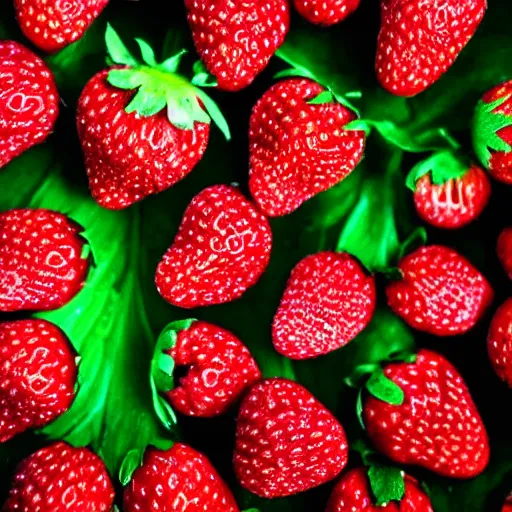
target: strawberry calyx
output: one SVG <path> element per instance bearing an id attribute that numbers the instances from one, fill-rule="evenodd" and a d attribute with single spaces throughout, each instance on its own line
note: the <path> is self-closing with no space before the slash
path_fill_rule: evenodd
<path id="1" fill-rule="evenodd" d="M 162 423 L 168 430 L 172 430 L 177 422 L 176 416 L 168 401 L 163 398 L 161 394 L 174 389 L 174 378 L 173 376 L 175 364 L 173 357 L 167 353 L 171 349 L 176 345 L 178 333 L 183 330 L 187 330 L 197 320 L 193 319 L 187 319 L 169 323 L 162 331 L 157 340 L 151 364 L 150 375 L 150 383 L 152 392 L 153 404 L 156 414 Z"/>
<path id="2" fill-rule="evenodd" d="M 454 180 L 461 178 L 470 170 L 470 163 L 466 158 L 448 150 L 446 151 L 439 151 L 434 153 L 429 157 L 416 164 L 411 170 L 407 176 L 406 181 L 406 186 L 413 191 L 416 191 L 416 182 L 425 175 L 430 173 L 433 185 L 441 185 L 453 179 Z"/>
<path id="3" fill-rule="evenodd" d="M 135 38 L 141 50 L 142 62 L 135 58 L 126 47 L 112 26 L 108 23 L 105 37 L 107 49 L 111 64 L 125 67 L 111 69 L 108 74 L 107 80 L 112 86 L 125 90 L 138 90 L 125 109 L 126 113 L 137 113 L 141 116 L 148 117 L 152 116 L 167 108 L 167 116 L 171 124 L 181 130 L 193 130 L 196 123 L 209 123 L 213 121 L 222 132 L 228 141 L 231 137 L 227 122 L 216 104 L 205 92 L 182 76 L 177 73 L 185 50 L 179 52 L 161 63 L 157 62 L 152 48 L 143 40 Z M 202 72 L 196 68 L 195 80 L 196 84 L 204 86 L 208 81 Z"/>
<path id="4" fill-rule="evenodd" d="M 403 390 L 399 386 L 386 376 L 383 370 L 380 368 L 370 376 L 365 385 L 366 390 L 372 395 L 382 401 L 392 405 L 402 405 L 405 399 Z"/>
<path id="5" fill-rule="evenodd" d="M 373 465 L 368 468 L 368 477 L 373 495 L 377 506 L 386 506 L 389 502 L 402 500 L 405 494 L 405 473 L 400 469 L 392 466 L 384 465 Z"/>
<path id="6" fill-rule="evenodd" d="M 509 99 L 512 94 L 508 94 L 488 104 L 481 99 L 477 104 L 474 115 L 472 125 L 472 132 L 473 146 L 476 154 L 482 164 L 488 169 L 490 165 L 491 151 L 507 153 L 512 152 L 512 147 L 498 135 L 498 131 L 512 125 L 512 116 L 494 111 Z"/>

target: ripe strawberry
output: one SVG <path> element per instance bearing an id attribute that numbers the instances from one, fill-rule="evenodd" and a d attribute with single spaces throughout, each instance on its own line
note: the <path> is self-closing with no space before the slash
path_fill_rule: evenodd
<path id="1" fill-rule="evenodd" d="M 414 363 L 399 362 L 390 364 L 384 368 L 384 375 L 402 389 L 404 396 L 402 405 L 393 405 L 370 395 L 364 402 L 363 417 L 368 434 L 379 451 L 395 462 L 422 466 L 441 475 L 456 478 L 471 478 L 484 471 L 489 459 L 489 444 L 486 431 L 466 384 L 458 372 L 442 355 L 426 350 L 420 350 Z"/>
<path id="2" fill-rule="evenodd" d="M 173 357 L 175 365 L 188 367 L 187 375 L 180 379 L 178 386 L 166 393 L 174 409 L 186 415 L 204 417 L 211 417 L 224 413 L 242 394 L 245 390 L 261 378 L 261 373 L 249 350 L 231 333 L 219 327 L 205 322 L 195 321 L 189 328 L 177 332 L 176 344 L 166 352 Z"/>
<path id="3" fill-rule="evenodd" d="M 393 501 L 379 507 L 375 502 L 368 480 L 365 468 L 356 468 L 345 474 L 336 485 L 331 495 L 325 512 L 434 512 L 429 498 L 420 488 L 415 480 L 406 474 L 404 478 L 405 484 L 405 493 L 400 502 Z"/>
<path id="4" fill-rule="evenodd" d="M 498 238 L 497 247 L 497 251 L 498 257 L 505 271 L 508 275 L 511 280 L 512 278 L 512 227 L 506 227 L 501 233 Z"/>
<path id="5" fill-rule="evenodd" d="M 272 86 L 256 104 L 251 114 L 249 139 L 250 145 L 250 168 L 249 187 L 254 198 L 264 213 L 270 216 L 280 216 L 292 212 L 313 196 L 332 187 L 346 177 L 357 165 L 362 157 L 365 144 L 365 133 L 361 131 L 344 130 L 344 126 L 357 118 L 355 113 L 336 101 L 332 95 L 328 94 L 319 99 L 322 103 L 310 103 L 326 90 L 317 83 L 308 79 L 286 79 Z"/>
<path id="6" fill-rule="evenodd" d="M 254 386 L 243 400 L 237 421 L 236 441 L 234 459 L 234 468 L 241 485 L 253 493 L 266 498 L 282 497 L 298 493 L 318 486 L 335 478 L 347 464 L 348 446 L 344 430 L 335 417 L 302 386 L 286 379 L 275 378 L 265 380 Z"/>
<path id="7" fill-rule="evenodd" d="M 473 164 L 462 176 L 449 179 L 440 183 L 436 183 L 430 174 L 425 174 L 416 182 L 414 196 L 414 203 L 419 216 L 425 221 L 438 228 L 453 229 L 462 227 L 479 217 L 489 200 L 491 192 L 491 185 L 485 172 Z"/>
<path id="8" fill-rule="evenodd" d="M 381 0 L 381 28 L 378 38 L 376 62 L 377 79 L 385 89 L 394 94 L 407 97 L 420 93 L 435 83 L 452 65 L 460 53 L 473 36 L 484 16 L 487 6 L 487 0 L 444 0 L 440 2 L 436 0 Z"/>
<path id="9" fill-rule="evenodd" d="M 124 492 L 124 512 L 139 512 L 153 510 L 171 511 L 240 512 L 229 489 L 206 457 L 185 444 L 176 443 L 168 451 L 161 451 L 150 447 L 146 452 L 142 466 L 136 470 L 130 483 Z"/>
<path id="10" fill-rule="evenodd" d="M 185 0 L 185 6 L 188 12 L 188 20 L 195 46 L 208 71 L 216 78 L 220 88 L 229 91 L 237 91 L 251 84 L 259 73 L 265 68 L 276 51 L 283 43 L 288 32 L 290 23 L 290 12 L 288 0 L 247 0 L 242 3 L 223 0 Z"/>
<path id="11" fill-rule="evenodd" d="M 58 106 L 59 98 L 57 88 L 52 73 L 46 65 L 39 57 L 17 42 L 11 41 L 0 41 L 0 169 L 13 159 L 31 147 L 44 141 L 52 131 L 58 115 Z"/>
<path id="12" fill-rule="evenodd" d="M 80 236 L 81 228 L 62 213 L 41 209 L 19 209 L 0 213 L 0 311 L 40 310 L 51 310 L 61 307 L 70 301 L 82 288 L 88 271 L 88 261 L 83 255 L 86 249 L 86 241 Z"/>
<path id="13" fill-rule="evenodd" d="M 512 492 L 507 498 L 501 510 L 501 512 L 512 512 Z"/>
<path id="14" fill-rule="evenodd" d="M 369 324 L 375 309 L 376 296 L 374 277 L 368 274 L 354 257 L 346 253 L 322 252 L 307 257 L 300 261 L 293 270 L 273 322 L 272 333 L 274 346 L 278 352 L 292 359 L 305 359 L 325 354 L 345 345 L 358 335 Z"/>
<path id="15" fill-rule="evenodd" d="M 508 298 L 497 310 L 492 320 L 489 330 L 487 341 L 488 353 L 493 367 L 497 375 L 512 388 L 512 298 Z"/>
<path id="16" fill-rule="evenodd" d="M 507 184 L 512 184 L 512 80 L 497 86 L 486 92 L 477 105 L 472 128 L 474 149 L 481 162 L 495 179 Z"/>
<path id="17" fill-rule="evenodd" d="M 490 285 L 483 275 L 467 260 L 455 251 L 445 246 L 433 245 L 423 247 L 406 256 L 400 261 L 398 268 L 402 276 L 401 280 L 391 282 L 387 287 L 386 292 L 389 304 L 393 311 L 414 328 L 439 336 L 445 336 L 461 334 L 469 330 L 476 324 L 492 301 L 494 293 Z"/>
<path id="18" fill-rule="evenodd" d="M 109 0 L 85 0 L 64 2 L 60 0 L 14 0 L 16 16 L 21 29 L 25 35 L 34 45 L 47 52 L 55 52 L 81 38 L 85 32 L 106 6 Z"/>
<path id="19" fill-rule="evenodd" d="M 330 26 L 339 23 L 345 19 L 359 7 L 360 0 L 294 0 L 295 7 L 302 16 L 311 23 L 323 26 Z"/>
<path id="20" fill-rule="evenodd" d="M 0 323 L 0 409 L 2 413 L 0 420 L 0 442 L 5 442 L 13 436 L 30 428 L 42 427 L 55 419 L 67 410 L 73 401 L 75 393 L 76 373 L 75 355 L 64 333 L 54 325 L 46 321 L 33 319 Z"/>
<path id="21" fill-rule="evenodd" d="M 93 77 L 85 87 L 80 97 L 77 112 L 77 127 L 84 155 L 91 193 L 100 206 L 111 209 L 123 209 L 151 194 L 162 192 L 184 178 L 202 158 L 208 143 L 210 118 L 205 109 L 221 127 L 229 139 L 229 130 L 218 108 L 208 96 L 176 73 L 182 53 L 158 65 L 152 51 L 145 43 L 139 41 L 145 60 L 141 63 L 131 56 L 113 29 L 109 25 L 106 38 L 110 58 L 116 63 L 125 66 L 102 71 Z"/>
<path id="22" fill-rule="evenodd" d="M 268 265 L 272 242 L 272 234 L 267 220 L 234 186 L 218 185 L 207 188 L 194 197 L 185 212 L 175 240 L 158 266 L 156 274 L 156 285 L 163 298 L 174 305 L 185 308 L 190 308 L 225 303 L 237 299 L 250 287 L 256 283 Z"/>
<path id="23" fill-rule="evenodd" d="M 9 497 L 2 510 L 6 512 L 63 512 L 67 511 L 78 512 L 109 512 L 113 506 L 114 496 L 114 491 L 110 478 L 102 461 L 99 457 L 86 448 L 75 448 L 64 442 L 57 442 L 34 453 L 20 463 L 16 471 Z"/>

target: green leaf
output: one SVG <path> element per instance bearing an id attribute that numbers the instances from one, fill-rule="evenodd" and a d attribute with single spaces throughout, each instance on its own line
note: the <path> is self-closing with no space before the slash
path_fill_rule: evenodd
<path id="1" fill-rule="evenodd" d="M 140 49 L 143 60 L 146 64 L 154 68 L 157 64 L 154 52 L 150 45 L 143 40 L 139 38 L 135 38 L 135 40 L 138 44 Z"/>
<path id="2" fill-rule="evenodd" d="M 145 82 L 146 78 L 144 73 L 137 69 L 130 68 L 132 69 L 113 69 L 109 71 L 107 79 L 108 82 L 115 87 L 123 89 L 128 90 L 134 89 L 139 87 Z"/>
<path id="3" fill-rule="evenodd" d="M 464 158 L 455 154 L 450 151 L 441 151 L 433 154 L 425 160 L 421 161 L 412 168 L 406 179 L 406 186 L 414 192 L 416 189 L 416 182 L 424 175 L 430 173 L 431 177 L 432 183 L 436 185 L 441 185 L 452 179 L 457 179 L 462 177 L 470 169 L 470 163 Z"/>
<path id="4" fill-rule="evenodd" d="M 227 141 L 231 140 L 231 135 L 229 127 L 227 122 L 222 113 L 214 101 L 205 93 L 201 89 L 196 89 L 196 93 L 197 95 L 203 103 L 209 116 L 221 131 L 226 139 Z"/>
<path id="5" fill-rule="evenodd" d="M 328 90 L 322 92 L 314 98 L 313 99 L 308 101 L 307 103 L 311 105 L 320 105 L 328 103 L 333 103 L 335 99 L 332 93 Z"/>
<path id="6" fill-rule="evenodd" d="M 366 430 L 366 427 L 364 423 L 363 414 L 363 400 L 362 398 L 363 390 L 361 387 L 358 392 L 356 403 L 356 413 L 359 423 L 363 430 Z"/>
<path id="7" fill-rule="evenodd" d="M 122 41 L 117 33 L 112 26 L 108 22 L 105 36 L 105 40 L 109 56 L 115 64 L 122 64 L 134 67 L 139 65 L 138 60 L 134 58 Z"/>
<path id="8" fill-rule="evenodd" d="M 183 57 L 185 55 L 189 52 L 186 49 L 182 49 L 181 51 L 169 58 L 164 61 L 158 65 L 159 68 L 170 73 L 175 73 L 177 72 Z"/>
<path id="9" fill-rule="evenodd" d="M 389 466 L 371 466 L 368 471 L 368 476 L 373 495 L 375 496 L 377 506 L 383 506 L 393 501 L 399 501 L 405 496 L 405 485 L 403 472 L 397 468 Z"/>
<path id="10" fill-rule="evenodd" d="M 193 70 L 194 76 L 192 79 L 191 83 L 196 86 L 201 87 L 216 87 L 218 84 L 217 78 L 210 74 L 202 61 L 200 59 L 194 63 Z"/>
<path id="11" fill-rule="evenodd" d="M 119 472 L 119 480 L 122 485 L 125 486 L 131 481 L 132 476 L 136 469 L 137 469 L 142 465 L 144 453 L 138 450 L 132 450 L 127 453 L 121 465 Z"/>
<path id="12" fill-rule="evenodd" d="M 405 398 L 403 390 L 395 383 L 386 376 L 382 370 L 377 370 L 368 380 L 365 387 L 373 396 L 387 403 L 394 405 L 402 405 Z"/>
<path id="13" fill-rule="evenodd" d="M 133 113 L 135 112 L 142 116 L 147 117 L 155 115 L 163 109 L 164 109 L 167 103 L 166 98 L 160 91 L 154 89 L 151 84 L 143 83 L 131 101 L 125 109 L 127 113 Z"/>
<path id="14" fill-rule="evenodd" d="M 400 260 L 406 255 L 422 246 L 426 244 L 428 238 L 426 229 L 423 227 L 417 227 L 401 245 L 398 260 Z M 398 268 L 399 275 L 398 280 L 403 279 L 403 276 Z"/>
<path id="15" fill-rule="evenodd" d="M 481 163 L 488 169 L 491 156 L 491 150 L 501 152 L 508 153 L 512 151 L 512 147 L 498 135 L 498 131 L 504 128 L 512 125 L 512 116 L 493 111 L 510 99 L 510 95 L 506 95 L 493 102 L 489 103 L 480 100 L 476 107 L 472 125 L 473 147 Z"/>

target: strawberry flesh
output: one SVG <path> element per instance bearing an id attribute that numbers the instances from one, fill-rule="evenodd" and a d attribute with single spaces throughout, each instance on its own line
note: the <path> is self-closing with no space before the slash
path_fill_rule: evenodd
<path id="1" fill-rule="evenodd" d="M 240 484 L 253 493 L 266 498 L 272 498 L 288 496 L 314 488 L 335 478 L 346 465 L 348 456 L 348 443 L 343 428 L 333 415 L 306 389 L 297 383 L 285 379 L 275 378 L 262 381 L 254 386 L 243 400 L 237 420 L 236 441 L 234 459 L 234 468 Z"/>
<path id="2" fill-rule="evenodd" d="M 497 251 L 498 257 L 505 271 L 511 280 L 512 278 L 512 227 L 506 227 L 501 233 L 498 239 L 497 246 Z"/>
<path id="3" fill-rule="evenodd" d="M 112 483 L 102 460 L 96 455 L 86 448 L 75 448 L 64 442 L 57 442 L 34 453 L 20 463 L 16 471 L 9 497 L 2 510 L 6 512 L 33 512 L 40 511 L 65 512 L 110 512 L 113 506 L 114 498 L 114 491 Z"/>
<path id="4" fill-rule="evenodd" d="M 393 363 L 385 367 L 384 374 L 402 389 L 405 397 L 402 405 L 391 405 L 370 395 L 364 403 L 363 418 L 368 434 L 378 450 L 397 463 L 418 465 L 444 476 L 455 478 L 471 478 L 481 473 L 485 468 L 489 460 L 489 443 L 487 433 L 467 387 L 459 373 L 442 355 L 426 350 L 420 350 L 414 363 Z"/>
<path id="5" fill-rule="evenodd" d="M 469 261 L 452 249 L 441 245 L 432 245 L 420 248 L 402 259 L 398 266 L 402 276 L 401 280 L 391 282 L 386 289 L 388 302 L 393 311 L 414 328 L 438 336 L 447 336 L 461 334 L 472 328 L 483 315 L 492 301 L 494 292 L 487 280 Z"/>
<path id="6" fill-rule="evenodd" d="M 366 272 L 355 258 L 346 253 L 323 252 L 306 257 L 293 269 L 278 310 L 274 318 L 272 330 L 274 346 L 278 352 L 292 359 L 306 359 L 328 353 L 347 344 L 359 334 L 369 323 L 374 313 L 376 298 L 374 278 Z"/>
<path id="7" fill-rule="evenodd" d="M 195 46 L 207 69 L 217 80 L 219 88 L 228 91 L 237 91 L 251 84 L 259 73 L 265 68 L 276 51 L 283 43 L 288 32 L 290 23 L 290 9 L 287 0 L 247 0 L 243 2 L 220 0 L 184 0 L 188 13 L 188 20 Z"/>
<path id="8" fill-rule="evenodd" d="M 309 104 L 308 101 L 314 99 L 326 89 L 310 79 L 286 79 L 272 86 L 255 105 L 251 114 L 249 139 L 250 149 L 250 168 L 249 185 L 251 193 L 261 210 L 268 216 L 281 216 L 292 212 L 313 196 L 334 186 L 352 172 L 362 158 L 365 142 L 365 133 L 361 131 L 344 130 L 344 126 L 357 118 L 355 113 L 339 103 Z"/>
<path id="9" fill-rule="evenodd" d="M 25 310 L 50 310 L 62 307 L 72 299 L 82 288 L 88 271 L 88 261 L 81 256 L 86 241 L 80 236 L 81 228 L 67 217 L 57 212 L 41 209 L 19 209 L 0 213 L 0 310 L 5 312 Z"/>
<path id="10" fill-rule="evenodd" d="M 59 96 L 53 75 L 45 63 L 35 54 L 17 42 L 11 41 L 0 41 L 0 108 L 0 169 L 7 165 L 11 160 L 31 147 L 44 141 L 52 131 L 59 112 Z"/>
<path id="11" fill-rule="evenodd" d="M 241 342 L 238 338 L 231 333 L 217 326 L 204 322 L 199 321 L 193 323 L 191 327 L 178 333 L 176 345 L 168 352 L 173 358 L 176 366 L 188 366 L 187 376 L 181 378 L 178 386 L 166 394 L 174 409 L 185 415 L 203 417 L 211 417 L 224 413 L 242 394 L 249 387 L 261 378 L 261 373 L 249 350 Z"/>
<path id="12" fill-rule="evenodd" d="M 124 492 L 124 512 L 138 512 L 154 510 L 170 511 L 240 512 L 229 489 L 206 457 L 185 444 L 176 443 L 169 450 L 165 451 L 149 448 L 145 453 L 143 465 L 136 470 L 130 483 Z"/>
<path id="13" fill-rule="evenodd" d="M 239 191 L 235 186 L 217 185 L 205 189 L 194 198 L 186 210 L 174 242 L 158 266 L 156 276 L 156 285 L 163 298 L 172 304 L 184 308 L 190 308 L 225 303 L 239 298 L 247 289 L 255 284 L 265 270 L 269 262 L 272 242 L 272 234 L 267 220 Z"/>
<path id="14" fill-rule="evenodd" d="M 382 506 L 376 506 L 369 483 L 365 468 L 356 468 L 345 474 L 336 485 L 331 495 L 325 512 L 434 512 L 429 498 L 420 488 L 415 480 L 407 475 L 404 476 L 405 486 L 405 493 L 402 499 L 398 502 L 390 502 Z"/>

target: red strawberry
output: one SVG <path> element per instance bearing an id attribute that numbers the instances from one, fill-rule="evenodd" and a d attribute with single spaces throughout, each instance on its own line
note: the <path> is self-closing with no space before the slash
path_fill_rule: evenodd
<path id="1" fill-rule="evenodd" d="M 124 493 L 124 512 L 143 512 L 153 510 L 169 511 L 212 512 L 240 512 L 229 489 L 206 457 L 185 444 L 178 443 L 173 445 L 171 449 L 162 451 L 153 448 L 147 449 L 144 459 L 143 465 L 136 470 L 130 483 Z"/>
<path id="2" fill-rule="evenodd" d="M 258 74 L 265 68 L 276 51 L 284 41 L 289 29 L 290 19 L 288 0 L 247 0 L 241 3 L 223 0 L 184 0 L 188 13 L 188 20 L 195 46 L 207 69 L 216 79 L 220 88 L 229 91 L 237 91 L 251 84 Z"/>
<path id="3" fill-rule="evenodd" d="M 474 149 L 481 162 L 489 171 L 494 178 L 506 184 L 512 184 L 512 80 L 492 88 L 486 93 L 477 105 L 472 128 Z"/>
<path id="4" fill-rule="evenodd" d="M 268 265 L 272 242 L 272 234 L 267 220 L 234 186 L 218 185 L 207 188 L 194 197 L 185 212 L 175 240 L 158 266 L 156 276 L 156 285 L 163 298 L 176 306 L 187 308 L 225 303 L 237 299 L 250 287 L 256 283 Z"/>
<path id="5" fill-rule="evenodd" d="M 5 442 L 13 436 L 30 428 L 42 427 L 55 419 L 67 410 L 73 401 L 75 393 L 76 373 L 75 355 L 64 333 L 54 325 L 44 320 L 20 320 L 0 323 L 0 409 L 2 413 L 0 420 L 0 442 Z"/>
<path id="6" fill-rule="evenodd" d="M 501 233 L 498 239 L 497 246 L 497 251 L 498 257 L 505 271 L 508 275 L 511 280 L 512 278 L 512 227 L 506 227 Z"/>
<path id="7" fill-rule="evenodd" d="M 87 242 L 80 236 L 81 228 L 62 213 L 41 209 L 19 209 L 0 213 L 0 311 L 41 310 L 51 310 L 61 307 L 70 301 L 82 288 L 88 271 L 88 261 L 82 254 Z"/>
<path id="8" fill-rule="evenodd" d="M 323 26 L 330 26 L 339 23 L 345 19 L 358 8 L 361 0 L 294 0 L 295 7 L 302 16 L 311 23 Z"/>
<path id="9" fill-rule="evenodd" d="M 145 63 L 140 63 L 131 56 L 111 27 L 107 29 L 107 45 L 112 61 L 126 67 L 101 71 L 88 82 L 80 97 L 77 112 L 77 127 L 84 155 L 91 193 L 99 204 L 110 209 L 122 209 L 150 195 L 164 191 L 185 177 L 202 158 L 208 143 L 210 118 L 204 108 L 203 100 L 208 106 L 208 111 L 222 126 L 225 134 L 229 138 L 229 130 L 215 104 L 201 91 L 176 73 L 181 53 L 161 64 L 157 64 L 151 49 L 140 42 L 144 52 Z"/>
<path id="10" fill-rule="evenodd" d="M 175 346 L 166 352 L 173 357 L 176 366 L 185 366 L 189 368 L 186 376 L 181 378 L 178 386 L 166 394 L 175 410 L 187 415 L 203 417 L 211 417 L 224 413 L 241 395 L 246 389 L 258 381 L 261 377 L 261 373 L 249 350 L 244 346 L 238 338 L 231 333 L 217 326 L 204 322 L 196 321 L 188 328 L 178 332 Z"/>
<path id="11" fill-rule="evenodd" d="M 16 471 L 9 497 L 2 510 L 8 512 L 109 512 L 113 506 L 114 496 L 114 491 L 110 478 L 102 461 L 99 457 L 86 448 L 75 448 L 63 442 L 57 442 L 34 453 L 20 463 Z"/>
<path id="12" fill-rule="evenodd" d="M 478 167 L 472 165 L 465 174 L 459 177 L 450 179 L 438 184 L 434 183 L 431 174 L 425 174 L 417 181 L 414 196 L 415 205 L 419 216 L 425 221 L 438 228 L 453 229 L 462 227 L 479 217 L 489 200 L 491 192 L 490 182 L 485 172 Z"/>
<path id="13" fill-rule="evenodd" d="M 87 0 L 73 1 L 51 0 L 13 0 L 19 25 L 24 34 L 34 45 L 47 52 L 55 52 L 61 49 L 82 37 L 85 32 L 106 6 L 109 0 Z"/>
<path id="14" fill-rule="evenodd" d="M 0 168 L 4 167 L 11 160 L 31 147 L 44 141 L 52 131 L 58 115 L 58 107 L 59 98 L 57 88 L 52 73 L 46 65 L 39 57 L 17 42 L 11 41 L 0 41 Z"/>
<path id="15" fill-rule="evenodd" d="M 512 512 L 512 492 L 507 498 L 501 510 L 501 512 Z"/>
<path id="16" fill-rule="evenodd" d="M 382 506 L 376 505 L 369 484 L 365 468 L 356 468 L 345 474 L 336 485 L 331 495 L 325 512 L 434 512 L 429 498 L 420 488 L 415 480 L 406 474 L 404 478 L 405 484 L 405 493 L 400 502 L 390 502 Z"/>
<path id="17" fill-rule="evenodd" d="M 403 258 L 398 266 L 403 279 L 389 283 L 386 290 L 388 302 L 393 311 L 414 328 L 439 336 L 445 336 L 461 334 L 469 330 L 476 324 L 492 301 L 494 293 L 488 281 L 469 261 L 452 249 L 438 245 L 431 245 L 419 249 Z"/>
<path id="18" fill-rule="evenodd" d="M 452 65 L 460 53 L 473 36 L 484 16 L 487 6 L 487 0 L 381 0 L 381 28 L 378 38 L 376 62 L 377 77 L 382 86 L 391 93 L 401 96 L 413 96 L 423 91 L 435 83 Z"/>
<path id="19" fill-rule="evenodd" d="M 365 132 L 345 130 L 344 126 L 357 118 L 355 113 L 336 101 L 332 95 L 327 94 L 332 101 L 312 105 L 310 101 L 327 92 L 322 86 L 310 79 L 287 79 L 276 84 L 266 92 L 253 109 L 250 121 L 250 170 L 249 187 L 256 202 L 268 216 L 281 216 L 294 211 L 308 199 L 332 187 L 346 177 L 357 165 L 362 157 L 365 144 Z"/>
<path id="20" fill-rule="evenodd" d="M 402 405 L 393 405 L 370 395 L 364 403 L 363 418 L 368 434 L 379 451 L 395 462 L 422 466 L 441 475 L 456 478 L 471 478 L 484 471 L 489 459 L 489 444 L 486 431 L 466 384 L 458 372 L 443 356 L 427 350 L 420 350 L 414 363 L 403 362 L 390 364 L 384 368 L 384 375 L 402 389 L 404 397 Z"/>
<path id="21" fill-rule="evenodd" d="M 292 272 L 278 310 L 273 321 L 273 343 L 277 351 L 291 359 L 305 359 L 325 354 L 345 345 L 358 335 L 369 323 L 374 313 L 376 298 L 374 277 L 368 274 L 354 257 L 346 253 L 322 252 L 307 257 L 300 261 Z"/>
<path id="22" fill-rule="evenodd" d="M 234 468 L 241 485 L 257 495 L 268 498 L 282 497 L 298 493 L 318 486 L 335 478 L 347 464 L 348 446 L 343 428 L 332 414 L 306 389 L 295 382 L 284 379 L 275 378 L 265 380 L 253 387 L 242 403 L 237 421 L 236 442 L 234 458 Z"/>
<path id="23" fill-rule="evenodd" d="M 493 367 L 498 376 L 512 388 L 512 298 L 508 298 L 497 310 L 492 320 L 489 330 L 487 341 L 488 353 Z"/>

